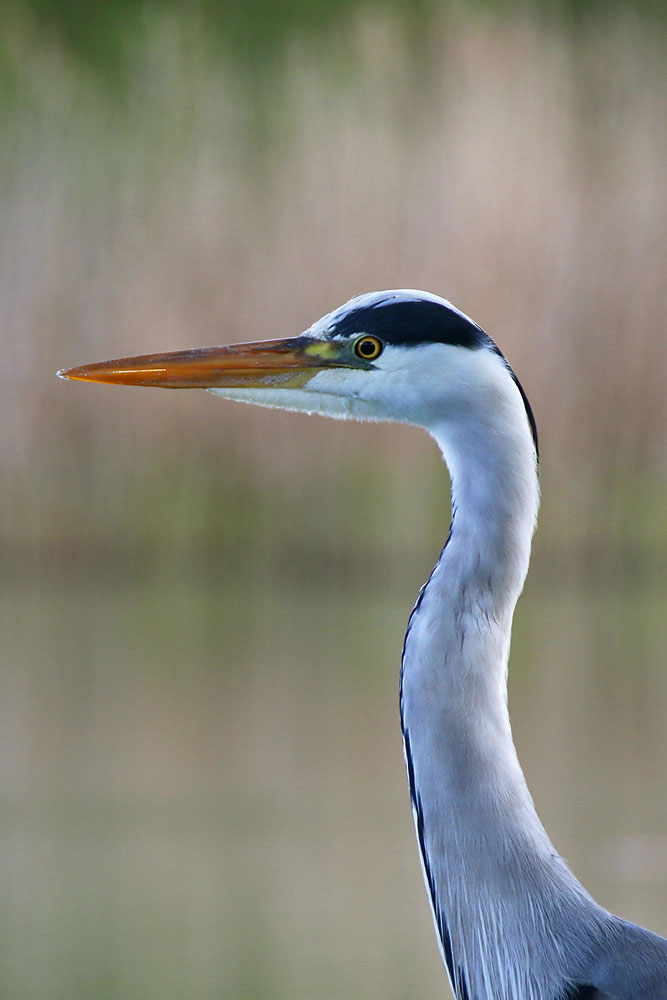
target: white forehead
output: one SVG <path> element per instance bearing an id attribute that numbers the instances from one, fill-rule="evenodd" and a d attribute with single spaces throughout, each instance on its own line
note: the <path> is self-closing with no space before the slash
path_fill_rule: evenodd
<path id="1" fill-rule="evenodd" d="M 393 303 L 410 303 L 427 302 L 442 305 L 473 325 L 478 326 L 471 318 L 446 299 L 433 293 L 416 289 L 391 289 L 360 294 L 318 320 L 304 333 L 317 339 L 326 339 L 330 336 L 333 329 L 344 320 L 347 315 L 357 310 Z"/>

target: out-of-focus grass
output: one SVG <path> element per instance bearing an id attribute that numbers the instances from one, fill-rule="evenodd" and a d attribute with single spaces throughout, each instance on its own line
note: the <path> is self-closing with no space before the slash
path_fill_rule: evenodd
<path id="1" fill-rule="evenodd" d="M 294 31 L 268 86 L 249 84 L 194 20 L 156 12 L 130 59 L 122 98 L 21 17 L 7 23 L 18 91 L 5 95 L 0 182 L 0 470 L 1 621 L 0 782 L 3 899 L 0 993 L 12 997 L 311 997 L 436 995 L 443 981 L 413 842 L 396 720 L 396 675 L 408 609 L 448 532 L 447 479 L 432 443 L 410 428 L 340 425 L 227 404 L 200 393 L 154 393 L 57 382 L 55 369 L 97 358 L 298 332 L 326 310 L 365 288 L 416 285 L 444 293 L 477 318 L 506 350 L 534 405 L 541 433 L 544 504 L 533 569 L 514 630 L 511 701 L 516 737 L 536 800 L 553 838 L 602 901 L 665 932 L 665 554 L 666 298 L 665 66 L 659 29 L 622 10 L 573 31 L 527 16 L 459 15 L 430 21 L 418 47 L 406 41 L 406 20 L 375 8 L 340 22 L 325 41 Z"/>
<path id="2" fill-rule="evenodd" d="M 361 17 L 327 47 L 295 37 L 278 84 L 260 103 L 264 130 L 257 133 L 257 97 L 199 34 L 173 18 L 156 16 L 146 49 L 138 53 L 128 102 L 104 97 L 57 48 L 15 30 L 15 48 L 25 84 L 7 119 L 2 150 L 0 306 L 5 359 L 0 376 L 0 450 L 5 508 L 0 527 L 4 548 L 50 536 L 76 547 L 79 526 L 95 520 L 96 499 L 118 495 L 118 524 L 147 505 L 175 504 L 171 537 L 191 533 L 190 512 L 211 524 L 231 516 L 242 533 L 248 492 L 288 491 L 306 525 L 310 482 L 326 479 L 333 509 L 346 510 L 346 484 L 364 475 L 370 453 L 386 482 L 398 464 L 406 482 L 422 474 L 429 446 L 408 433 L 385 428 L 341 432 L 314 420 L 307 426 L 210 401 L 201 394 L 140 393 L 61 384 L 52 375 L 57 367 L 114 355 L 299 332 L 324 311 L 363 289 L 412 284 L 444 292 L 484 324 L 513 361 L 535 407 L 542 440 L 542 481 L 567 496 L 591 496 L 571 520 L 575 532 L 605 531 L 628 472 L 664 482 L 667 355 L 664 345 L 666 220 L 664 69 L 661 42 L 635 19 L 616 14 L 574 40 L 567 31 L 523 20 L 433 20 L 428 51 L 416 55 L 402 41 L 400 20 L 378 13 Z M 128 444 L 135 441 L 144 486 L 128 492 Z M 142 543 L 159 542 L 159 519 Z M 338 54 L 348 69 L 344 80 L 337 71 Z"/>
<path id="3" fill-rule="evenodd" d="M 91 358 L 300 331 L 327 309 L 366 288 L 414 285 L 442 291 L 476 317 L 501 344 L 523 379 L 538 414 L 546 473 L 575 465 L 665 467 L 664 233 L 666 212 L 664 77 L 661 39 L 628 16 L 604 20 L 576 41 L 554 26 L 547 32 L 527 18 L 506 22 L 451 19 L 431 25 L 431 48 L 417 56 L 401 43 L 400 22 L 378 13 L 362 18 L 325 52 L 295 37 L 275 89 L 263 96 L 264 139 L 257 138 L 254 96 L 220 57 L 173 19 L 156 17 L 147 49 L 137 54 L 133 88 L 126 103 L 104 99 L 59 51 L 16 35 L 25 86 L 5 124 L 2 154 L 2 328 L 6 355 L 2 373 L 0 456 L 8 471 L 44 470 L 51 484 L 98 473 L 89 460 L 101 451 L 108 466 L 122 456 L 128 436 L 138 435 L 160 453 L 187 425 L 189 450 L 219 456 L 221 432 L 237 443 L 266 435 L 265 417 L 158 394 L 119 395 L 56 383 L 53 369 Z M 253 461 L 276 465 L 276 453 L 258 446 Z M 315 462 L 324 426 L 308 427 Z M 278 458 L 302 476 L 307 464 L 287 458 L 285 444 Z"/>
<path id="4" fill-rule="evenodd" d="M 4 640 L 2 719 L 3 938 L 7 943 L 0 973 L 6 995 L 63 997 L 86 989 L 100 996 L 159 996 L 170 990 L 204 997 L 245 995 L 250 975 L 256 996 L 351 994 L 402 996 L 414 988 L 437 990 L 441 977 L 412 837 L 396 719 L 396 675 L 405 609 L 402 587 L 311 578 L 308 587 L 270 576 L 243 583 L 222 566 L 218 585 L 186 574 L 101 583 L 98 571 L 44 593 L 25 587 L 4 594 L 0 607 Z M 537 801 L 559 846 L 604 901 L 664 928 L 664 880 L 641 839 L 653 834 L 655 856 L 664 815 L 661 796 L 665 766 L 664 587 L 635 589 L 630 597 L 588 588 L 545 591 L 532 585 L 525 597 L 515 632 L 511 702 L 516 732 Z M 621 835 L 627 843 L 619 866 L 615 854 Z"/>
<path id="5" fill-rule="evenodd" d="M 222 551 L 217 582 L 168 557 L 159 575 L 105 577 L 103 564 L 59 578 L 58 588 L 6 587 L 0 600 L 3 641 L 0 801 L 3 954 L 0 981 L 5 996 L 130 996 L 261 997 L 436 994 L 444 988 L 411 827 L 398 727 L 396 682 L 409 585 L 353 572 L 337 580 L 326 560 L 304 581 L 271 565 L 247 582 Z M 511 705 L 516 739 L 539 808 L 557 844 L 601 901 L 664 931 L 664 773 L 667 766 L 664 587 L 651 583 L 622 594 L 574 582 L 566 588 L 529 585 L 516 622 L 512 664 Z"/>

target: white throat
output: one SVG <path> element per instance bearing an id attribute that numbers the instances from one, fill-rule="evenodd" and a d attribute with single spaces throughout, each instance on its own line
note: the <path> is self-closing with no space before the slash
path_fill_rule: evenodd
<path id="1" fill-rule="evenodd" d="M 413 806 L 425 875 L 444 956 L 458 997 L 479 1000 L 533 1000 L 537 997 L 556 997 L 562 985 L 562 966 L 550 968 L 543 960 L 535 971 L 531 953 L 557 953 L 553 946 L 536 950 L 536 942 L 548 936 L 551 923 L 549 912 L 583 912 L 594 905 L 556 854 L 536 814 L 513 745 L 507 703 L 506 679 L 512 615 L 527 572 L 538 501 L 535 452 L 521 395 L 508 374 L 504 395 L 487 424 L 483 409 L 466 422 L 436 421 L 429 429 L 441 448 L 452 478 L 452 525 L 450 538 L 414 610 L 405 643 L 401 684 L 401 712 Z M 517 935 L 517 914 L 523 915 L 524 940 Z"/>

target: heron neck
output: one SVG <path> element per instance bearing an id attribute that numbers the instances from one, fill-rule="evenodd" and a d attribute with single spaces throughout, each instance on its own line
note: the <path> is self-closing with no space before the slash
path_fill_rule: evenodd
<path id="1" fill-rule="evenodd" d="M 418 731 L 433 743 L 424 758 L 436 763 L 433 778 L 452 800 L 462 791 L 468 800 L 471 789 L 484 787 L 484 802 L 516 796 L 533 809 L 515 753 L 509 721 L 506 684 L 512 616 L 526 576 L 538 502 L 538 489 L 535 456 L 527 425 L 496 436 L 492 450 L 481 433 L 458 437 L 446 427 L 434 432 L 450 472 L 452 487 L 452 521 L 448 541 L 413 613 L 405 643 L 403 675 L 404 722 L 409 726 L 413 713 Z"/>
<path id="2" fill-rule="evenodd" d="M 508 711 L 506 681 L 512 616 L 527 571 L 538 500 L 535 455 L 527 428 L 495 438 L 491 454 L 479 434 L 459 441 L 447 433 L 436 434 L 452 478 L 452 523 L 449 540 L 413 612 L 405 643 L 401 687 L 401 712 L 412 799 L 424 870 L 443 952 L 453 978 L 460 973 L 468 984 L 468 994 L 479 1000 L 551 995 L 534 985 L 514 992 L 509 985 L 507 941 L 517 941 L 506 915 L 526 911 L 525 926 L 549 926 L 543 915 L 557 902 L 565 910 L 580 888 L 554 850 L 536 814 L 513 744 Z M 527 880 L 531 883 L 531 898 L 521 896 Z M 485 982 L 495 982 L 495 992 L 489 993 Z"/>
<path id="3" fill-rule="evenodd" d="M 504 780 L 525 787 L 514 749 L 509 722 L 506 685 L 512 617 L 527 572 L 538 503 L 538 489 L 534 449 L 526 426 L 520 429 L 495 440 L 492 451 L 482 435 L 456 437 L 448 428 L 434 433 L 450 472 L 452 487 L 452 521 L 448 541 L 414 611 L 406 639 L 404 666 L 412 693 L 438 697 L 429 703 L 431 713 L 437 704 L 436 718 L 429 718 L 435 734 L 456 733 L 455 746 L 441 738 L 438 750 L 442 774 L 472 759 L 461 747 L 475 748 L 495 770 L 499 761 L 517 763 L 508 769 Z M 508 791 L 498 786 L 499 796 Z"/>
<path id="4" fill-rule="evenodd" d="M 480 433 L 471 438 L 463 433 L 441 432 L 435 435 L 450 473 L 452 500 L 452 522 L 448 547 L 441 558 L 447 567 L 447 576 L 440 581 L 453 604 L 480 601 L 509 632 L 512 615 L 526 577 L 539 500 L 539 492 L 534 448 L 527 427 L 507 428 L 504 433 L 496 433 L 492 442 Z"/>

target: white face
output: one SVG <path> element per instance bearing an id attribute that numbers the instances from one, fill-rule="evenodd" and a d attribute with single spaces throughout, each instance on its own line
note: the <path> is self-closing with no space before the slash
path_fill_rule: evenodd
<path id="1" fill-rule="evenodd" d="M 452 420 L 481 419 L 495 415 L 509 406 L 525 416 L 525 409 L 517 388 L 502 358 L 487 348 L 474 349 L 438 343 L 427 343 L 413 346 L 384 345 L 381 353 L 369 368 L 332 367 L 319 369 L 300 388 L 263 387 L 259 388 L 215 387 L 209 391 L 225 398 L 289 410 L 318 414 L 340 419 L 395 421 L 413 424 L 432 430 L 436 426 Z M 343 347 L 348 338 L 334 338 L 330 344 Z"/>

